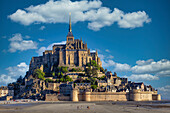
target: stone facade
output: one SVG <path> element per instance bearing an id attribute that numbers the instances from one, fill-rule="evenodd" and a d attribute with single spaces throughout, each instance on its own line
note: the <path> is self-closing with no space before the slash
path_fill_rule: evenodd
<path id="1" fill-rule="evenodd" d="M 157 100 L 161 100 L 161 96 L 158 94 L 153 93 L 155 94 L 152 93 L 154 92 L 148 92 L 136 90 L 134 90 L 131 92 L 94 92 L 86 91 L 82 93 L 77 90 L 78 89 L 73 89 L 72 92 L 71 97 L 70 97 L 72 101 L 148 101 Z"/>
<path id="2" fill-rule="evenodd" d="M 36 68 L 40 68 L 42 70 L 47 73 L 49 73 L 54 70 L 55 67 L 58 66 L 67 66 L 70 68 L 79 68 L 84 69 L 86 64 L 90 62 L 91 60 L 95 60 L 99 66 L 102 66 L 102 62 L 101 62 L 99 57 L 98 56 L 98 52 L 90 52 L 90 49 L 87 48 L 87 43 L 83 42 L 82 39 L 74 39 L 74 37 L 72 33 L 71 27 L 71 23 L 70 21 L 69 28 L 69 32 L 68 32 L 66 44 L 57 44 L 53 45 L 53 49 L 51 50 L 45 50 L 45 52 L 43 52 L 43 56 L 36 57 L 32 57 L 31 62 L 30 60 L 29 70 L 28 74 L 31 75 Z"/>

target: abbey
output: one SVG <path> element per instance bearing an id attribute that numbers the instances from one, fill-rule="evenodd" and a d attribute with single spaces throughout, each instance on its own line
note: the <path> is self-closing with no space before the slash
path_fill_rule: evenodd
<path id="1" fill-rule="evenodd" d="M 80 39 L 74 39 L 71 26 L 71 16 L 69 22 L 69 31 L 67 35 L 67 39 L 65 44 L 57 44 L 53 45 L 52 50 L 45 50 L 42 55 L 44 56 L 32 57 L 30 62 L 29 69 L 24 78 L 20 77 L 15 82 L 8 84 L 8 87 L 1 87 L 1 92 L 0 98 L 7 97 L 6 100 L 13 98 L 17 99 L 24 98 L 36 99 L 40 100 L 51 101 L 144 101 L 161 100 L 161 95 L 157 91 L 157 90 L 150 85 L 145 85 L 143 82 L 139 83 L 128 81 L 128 79 L 123 77 L 119 77 L 116 72 L 113 73 L 103 68 L 99 57 L 97 51 L 93 52 L 90 52 L 90 49 L 87 48 L 87 43 L 85 43 Z"/>
<path id="2" fill-rule="evenodd" d="M 43 56 L 36 57 L 32 57 L 30 64 L 29 70 L 29 74 L 32 74 L 33 72 L 36 68 L 40 68 L 42 70 L 47 73 L 50 73 L 54 68 L 54 66 L 66 66 L 70 68 L 81 68 L 83 71 L 84 69 L 86 64 L 92 62 L 90 61 L 95 60 L 99 66 L 102 66 L 102 62 L 101 62 L 99 57 L 98 56 L 97 49 L 96 52 L 90 52 L 90 49 L 87 48 L 87 43 L 85 43 L 81 40 L 83 39 L 74 39 L 73 32 L 72 34 L 71 22 L 71 18 L 70 16 L 69 23 L 69 32 L 68 32 L 66 44 L 54 45 L 52 50 L 45 50 L 45 52 L 43 52 Z"/>

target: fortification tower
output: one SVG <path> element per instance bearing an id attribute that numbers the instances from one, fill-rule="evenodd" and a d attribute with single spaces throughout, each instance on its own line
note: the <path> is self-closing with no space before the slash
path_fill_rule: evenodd
<path id="1" fill-rule="evenodd" d="M 91 101 L 90 96 L 91 92 L 90 91 L 86 91 L 85 94 L 85 99 L 83 100 L 87 101 Z"/>
<path id="2" fill-rule="evenodd" d="M 78 90 L 74 88 L 72 91 L 71 96 L 71 100 L 75 102 L 78 101 L 79 101 L 78 98 Z"/>

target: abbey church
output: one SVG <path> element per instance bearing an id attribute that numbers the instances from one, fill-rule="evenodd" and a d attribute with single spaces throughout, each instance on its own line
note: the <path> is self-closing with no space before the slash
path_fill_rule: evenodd
<path id="1" fill-rule="evenodd" d="M 94 52 L 90 52 L 90 49 L 87 48 L 87 43 L 85 43 L 81 40 L 83 39 L 74 39 L 73 33 L 72 32 L 71 21 L 71 17 L 70 15 L 69 22 L 69 31 L 67 35 L 67 39 L 66 44 L 57 45 L 53 45 L 53 49 L 51 50 L 45 50 L 45 52 L 43 52 L 43 56 L 36 57 L 32 57 L 30 64 L 29 71 L 29 75 L 33 73 L 33 72 L 36 68 L 40 68 L 42 70 L 47 73 L 49 73 L 53 70 L 54 66 L 66 66 L 70 68 L 82 68 L 80 69 L 84 70 L 86 64 L 90 62 L 92 61 L 90 60 L 95 60 L 97 64 L 101 67 L 102 66 L 102 62 L 101 62 L 97 52 L 98 51 Z"/>

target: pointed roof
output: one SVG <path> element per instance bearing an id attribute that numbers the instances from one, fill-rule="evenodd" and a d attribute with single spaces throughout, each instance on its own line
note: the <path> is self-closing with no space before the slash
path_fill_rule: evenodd
<path id="1" fill-rule="evenodd" d="M 69 13 L 69 31 L 67 37 L 73 37 L 71 24 L 71 13 Z"/>

